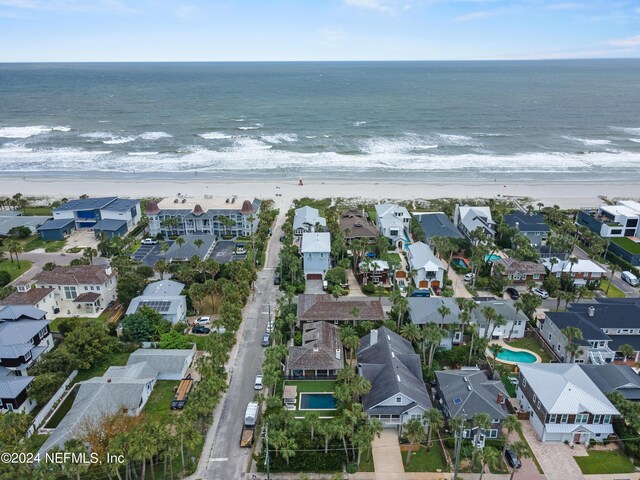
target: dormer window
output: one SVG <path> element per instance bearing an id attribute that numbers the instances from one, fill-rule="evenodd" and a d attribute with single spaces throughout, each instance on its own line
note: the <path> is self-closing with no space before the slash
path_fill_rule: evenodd
<path id="1" fill-rule="evenodd" d="M 402 401 L 402 397 L 399 396 L 395 398 L 395 402 L 397 403 L 401 403 Z"/>

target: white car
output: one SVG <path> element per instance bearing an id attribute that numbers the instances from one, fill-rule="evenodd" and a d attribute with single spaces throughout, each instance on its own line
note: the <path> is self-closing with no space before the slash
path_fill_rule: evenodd
<path id="1" fill-rule="evenodd" d="M 473 273 L 468 273 L 464 275 L 464 281 L 469 282 L 473 281 L 474 277 L 475 279 L 475 274 Z"/>
<path id="2" fill-rule="evenodd" d="M 549 298 L 549 293 L 545 290 L 541 288 L 534 288 L 533 290 L 532 288 L 532 293 L 537 296 L 543 299 L 545 299 Z"/>
<path id="3" fill-rule="evenodd" d="M 256 376 L 254 383 L 254 389 L 257 390 L 262 390 L 263 388 L 263 375 L 260 374 Z"/>
<path id="4" fill-rule="evenodd" d="M 200 317 L 194 322 L 196 326 L 197 325 L 206 325 L 211 323 L 211 317 L 207 316 L 203 316 L 201 317 Z"/>
<path id="5" fill-rule="evenodd" d="M 270 321 L 267 325 L 265 332 L 271 334 L 273 332 L 274 328 L 274 322 L 272 321 Z"/>
<path id="6" fill-rule="evenodd" d="M 640 282 L 638 279 L 632 272 L 628 271 L 623 271 L 622 273 L 621 271 L 621 276 L 622 280 L 632 286 L 638 286 Z"/>
<path id="7" fill-rule="evenodd" d="M 159 242 L 157 240 L 150 238 L 146 238 L 141 241 L 141 245 L 155 245 Z"/>

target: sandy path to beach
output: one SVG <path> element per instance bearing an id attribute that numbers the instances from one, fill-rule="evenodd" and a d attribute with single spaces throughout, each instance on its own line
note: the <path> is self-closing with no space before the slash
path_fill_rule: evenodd
<path id="1" fill-rule="evenodd" d="M 170 197 L 180 193 L 187 196 L 200 197 L 206 195 L 225 197 L 236 195 L 241 199 L 252 197 L 275 199 L 278 205 L 288 205 L 295 198 L 307 197 L 316 198 L 336 197 L 359 198 L 376 201 L 386 199 L 481 198 L 528 197 L 537 202 L 569 208 L 596 206 L 604 202 L 597 196 L 602 195 L 612 198 L 637 198 L 640 194 L 639 183 L 591 182 L 558 182 L 522 183 L 478 182 L 440 183 L 399 181 L 391 179 L 387 181 L 352 181 L 305 179 L 303 186 L 299 186 L 297 180 L 280 181 L 271 179 L 257 180 L 151 180 L 147 181 L 131 180 L 123 175 L 122 179 L 109 178 L 92 181 L 58 178 L 51 179 L 23 177 L 6 178 L 0 181 L 0 196 L 12 195 L 19 191 L 22 195 L 55 198 L 73 198 L 85 193 L 91 196 L 160 197 Z"/>

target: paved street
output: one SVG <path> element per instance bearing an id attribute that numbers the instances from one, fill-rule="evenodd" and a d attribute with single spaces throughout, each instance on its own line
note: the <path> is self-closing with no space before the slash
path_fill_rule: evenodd
<path id="1" fill-rule="evenodd" d="M 228 368 L 230 375 L 229 387 L 215 413 L 214 424 L 208 434 L 200 464 L 197 471 L 191 478 L 218 479 L 222 480 L 242 478 L 244 472 L 249 464 L 251 449 L 239 447 L 240 438 L 246 405 L 254 398 L 253 380 L 260 371 L 263 357 L 263 349 L 261 345 L 261 338 L 268 321 L 268 304 L 274 305 L 279 294 L 278 287 L 273 285 L 274 268 L 277 264 L 280 245 L 278 240 L 286 211 L 282 208 L 268 245 L 265 269 L 259 272 L 255 287 L 255 291 L 244 310 L 244 319 L 238 334 L 238 342 L 232 353 Z"/>
<path id="2" fill-rule="evenodd" d="M 636 298 L 640 296 L 640 292 L 637 287 L 632 287 L 621 279 L 619 270 L 613 277 L 612 283 L 621 290 L 628 296 L 626 297 L 632 297 Z M 575 246 L 573 251 L 573 255 L 580 259 L 590 259 L 587 253 L 579 247 Z M 608 275 L 611 279 L 610 271 L 607 265 L 598 261 L 591 259 L 594 261 L 608 272 Z"/>

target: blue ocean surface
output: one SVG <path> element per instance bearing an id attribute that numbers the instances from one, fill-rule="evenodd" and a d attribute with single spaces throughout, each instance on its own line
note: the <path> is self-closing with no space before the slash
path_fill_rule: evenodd
<path id="1" fill-rule="evenodd" d="M 77 64 L 0 64 L 0 175 L 87 175 L 116 175 L 126 172 L 129 176 L 182 178 L 197 175 L 204 177 L 340 177 L 385 178 L 482 180 L 503 176 L 525 179 L 640 178 L 640 60 L 605 60 L 470 62 L 167 63 Z"/>

